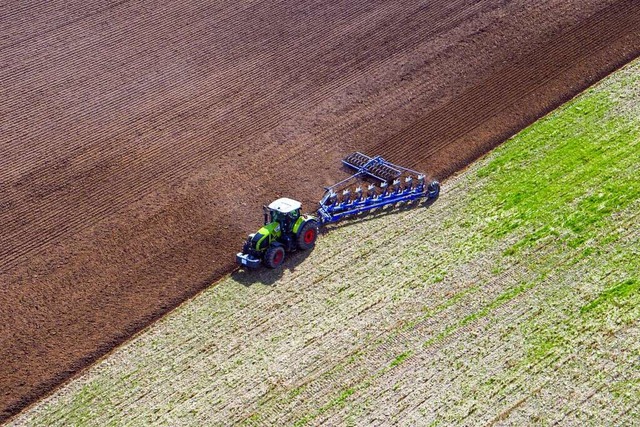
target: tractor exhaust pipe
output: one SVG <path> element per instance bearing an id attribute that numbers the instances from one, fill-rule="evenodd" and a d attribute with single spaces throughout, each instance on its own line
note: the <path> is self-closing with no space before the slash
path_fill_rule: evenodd
<path id="1" fill-rule="evenodd" d="M 264 225 L 266 225 L 270 222 L 269 221 L 268 209 L 266 205 L 263 205 L 264 223 Z"/>

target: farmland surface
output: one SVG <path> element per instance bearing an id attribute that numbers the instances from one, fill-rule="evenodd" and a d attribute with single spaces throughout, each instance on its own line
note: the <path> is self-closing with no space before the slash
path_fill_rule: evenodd
<path id="1" fill-rule="evenodd" d="M 441 199 L 429 207 L 363 218 L 323 235 L 312 256 L 289 259 L 283 272 L 235 273 L 190 300 L 49 397 L 14 420 L 14 425 L 355 425 L 614 425 L 627 426 L 640 424 L 640 98 L 640 61 L 636 61 L 522 132 L 459 175 L 447 179 Z"/>
<path id="2" fill-rule="evenodd" d="M 2 2 L 0 8 L 0 419 L 16 412 L 233 268 L 233 254 L 244 236 L 260 222 L 259 205 L 282 194 L 299 199 L 311 210 L 323 186 L 340 177 L 339 159 L 354 148 L 445 177 L 637 55 L 640 44 L 640 3 L 635 0 L 567 0 L 299 1 L 166 1 L 55 0 Z M 256 296 L 271 289 L 251 286 Z"/>

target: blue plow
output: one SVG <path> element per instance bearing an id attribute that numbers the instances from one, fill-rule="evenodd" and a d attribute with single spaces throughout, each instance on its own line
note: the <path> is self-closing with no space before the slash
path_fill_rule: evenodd
<path id="1" fill-rule="evenodd" d="M 440 184 L 434 180 L 427 183 L 425 174 L 390 163 L 379 156 L 370 157 L 356 151 L 342 160 L 343 164 L 357 172 L 352 176 L 327 188 L 325 194 L 321 200 L 317 215 L 321 224 L 328 224 L 336 222 L 346 217 L 352 216 L 378 209 L 412 203 L 418 204 L 420 200 L 436 199 L 440 191 Z M 359 184 L 355 189 L 351 188 L 355 183 Z M 362 184 L 367 185 L 363 190 Z M 372 181 L 379 184 L 377 187 Z"/>

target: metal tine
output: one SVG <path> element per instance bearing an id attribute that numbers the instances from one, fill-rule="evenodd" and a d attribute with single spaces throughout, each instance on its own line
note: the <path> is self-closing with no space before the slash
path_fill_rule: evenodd
<path id="1" fill-rule="evenodd" d="M 378 198 L 383 197 L 384 197 L 387 192 L 388 187 L 388 183 L 386 182 L 382 182 L 380 186 L 381 190 L 381 192 L 378 196 Z"/>
<path id="2" fill-rule="evenodd" d="M 369 184 L 366 191 L 366 195 L 365 202 L 368 203 L 372 201 L 376 195 L 375 186 L 376 185 L 370 184 Z"/>
<path id="3" fill-rule="evenodd" d="M 328 199 L 331 205 L 335 205 L 337 202 L 338 197 L 336 193 L 332 190 L 331 191 L 329 197 L 329 199 Z"/>
<path id="4" fill-rule="evenodd" d="M 400 193 L 401 189 L 400 183 L 400 179 L 394 179 L 392 184 L 394 188 L 394 193 L 396 194 Z"/>
<path id="5" fill-rule="evenodd" d="M 356 197 L 353 201 L 352 203 L 356 203 L 363 199 L 362 198 L 363 191 L 360 185 L 355 189 L 354 193 L 355 192 L 357 196 Z"/>
<path id="6" fill-rule="evenodd" d="M 413 177 L 411 176 L 409 176 L 405 178 L 405 190 L 412 190 L 413 188 Z"/>
<path id="7" fill-rule="evenodd" d="M 345 203 L 349 203 L 350 199 L 351 192 L 350 189 L 344 189 L 342 193 L 342 202 Z"/>

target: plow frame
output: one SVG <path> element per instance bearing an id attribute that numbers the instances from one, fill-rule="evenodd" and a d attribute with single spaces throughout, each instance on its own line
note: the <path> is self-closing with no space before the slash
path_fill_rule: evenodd
<path id="1" fill-rule="evenodd" d="M 325 189 L 325 193 L 319 204 L 317 215 L 321 224 L 327 224 L 336 222 L 346 217 L 402 203 L 408 204 L 424 198 L 432 199 L 438 198 L 440 187 L 436 180 L 426 184 L 426 177 L 423 173 L 396 165 L 387 161 L 380 156 L 370 157 L 356 151 L 342 160 L 343 164 L 355 170 L 355 174 Z M 348 189 L 342 193 L 343 199 L 339 201 L 336 189 L 345 186 L 348 182 L 357 180 L 366 177 L 373 178 L 381 182 L 379 194 L 374 185 L 369 185 L 365 194 L 359 185 L 354 192 L 356 197 L 351 198 L 351 193 Z M 405 180 L 399 179 L 405 175 Z"/>

